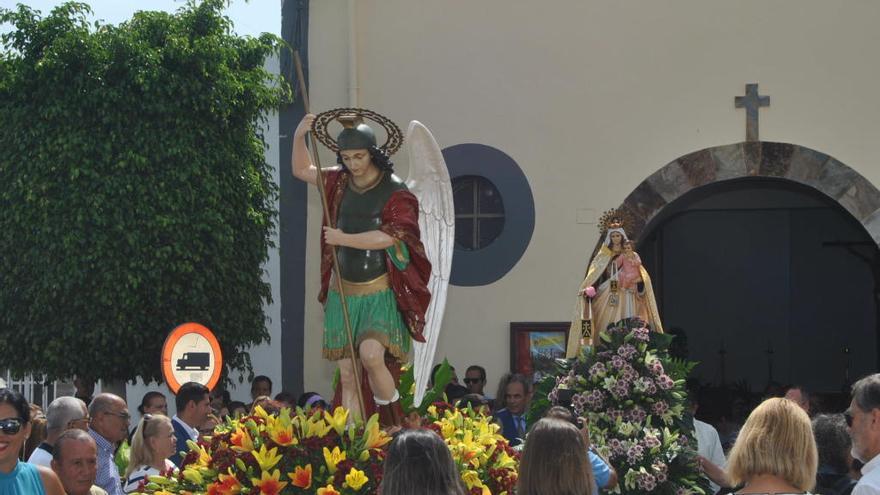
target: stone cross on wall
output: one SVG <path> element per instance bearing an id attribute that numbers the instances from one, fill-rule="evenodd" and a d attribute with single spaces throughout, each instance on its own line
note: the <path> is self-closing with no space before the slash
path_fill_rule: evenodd
<path id="1" fill-rule="evenodd" d="M 760 96 L 758 93 L 758 84 L 746 84 L 746 96 L 735 96 L 735 108 L 745 108 L 747 117 L 746 124 L 746 141 L 759 141 L 759 127 L 758 120 L 760 107 L 768 107 L 770 104 L 770 96 Z"/>

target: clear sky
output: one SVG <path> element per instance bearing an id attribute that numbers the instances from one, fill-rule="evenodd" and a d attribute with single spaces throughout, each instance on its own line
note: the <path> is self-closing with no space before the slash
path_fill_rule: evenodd
<path id="1" fill-rule="evenodd" d="M 281 13 L 281 0 L 233 0 L 225 13 L 233 21 L 235 33 L 256 36 L 264 32 L 280 35 Z M 93 20 L 99 19 L 110 24 L 117 24 L 130 18 L 135 11 L 146 10 L 159 10 L 173 12 L 185 5 L 185 0 L 78 0 L 91 6 L 94 13 Z M 60 0 L 0 0 L 0 8 L 12 8 L 17 4 L 22 3 L 47 15 L 53 7 L 66 2 Z M 10 31 L 9 24 L 0 25 L 0 33 Z"/>

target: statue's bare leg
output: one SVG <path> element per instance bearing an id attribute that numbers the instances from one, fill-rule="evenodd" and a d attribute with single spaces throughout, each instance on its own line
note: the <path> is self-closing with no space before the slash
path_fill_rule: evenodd
<path id="1" fill-rule="evenodd" d="M 350 412 L 349 417 L 351 420 L 360 419 L 360 407 L 357 395 L 357 387 L 355 383 L 355 376 L 351 358 L 346 358 L 336 361 L 340 371 L 341 397 L 341 404 Z"/>
<path id="2" fill-rule="evenodd" d="M 393 378 L 385 363 L 385 347 L 378 341 L 374 339 L 366 339 L 359 345 L 359 354 L 361 361 L 366 369 L 369 381 L 371 387 L 375 398 L 384 401 L 391 401 L 394 397 L 396 390 L 396 386 Z"/>

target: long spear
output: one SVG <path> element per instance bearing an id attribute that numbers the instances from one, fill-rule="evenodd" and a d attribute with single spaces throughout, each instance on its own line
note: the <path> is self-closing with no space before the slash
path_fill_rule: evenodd
<path id="1" fill-rule="evenodd" d="M 354 376 L 359 406 L 362 420 L 366 420 L 366 411 L 361 387 L 360 370 L 356 359 L 351 325 L 337 254 L 336 246 L 329 246 L 331 250 L 332 266 L 335 277 L 338 292 L 340 296 L 343 315 Z M 309 132 L 311 155 L 317 171 L 317 185 L 321 201 L 325 223 L 330 227 L 334 227 L 329 214 L 329 209 L 324 184 L 323 174 L 318 153 L 317 142 L 313 132 Z M 310 113 L 309 99 L 302 68 L 302 64 L 298 50 L 294 50 L 294 57 L 295 66 L 303 100 L 305 112 Z"/>

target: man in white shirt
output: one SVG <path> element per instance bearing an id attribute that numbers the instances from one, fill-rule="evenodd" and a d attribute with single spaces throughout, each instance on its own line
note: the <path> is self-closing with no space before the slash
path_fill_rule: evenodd
<path id="1" fill-rule="evenodd" d="M 721 486 L 728 486 L 727 479 L 724 470 L 726 466 L 726 460 L 717 430 L 709 424 L 701 421 L 694 418 L 695 435 L 697 439 L 698 447 L 698 454 L 701 468 L 710 481 L 711 493 L 717 493 Z"/>
<path id="2" fill-rule="evenodd" d="M 86 404 L 81 400 L 73 397 L 66 396 L 55 399 L 46 409 L 47 437 L 32 453 L 27 462 L 31 464 L 51 467 L 55 443 L 62 433 L 70 429 L 80 429 L 87 432 L 89 420 L 89 416 Z"/>
<path id="3" fill-rule="evenodd" d="M 693 420 L 700 467 L 704 474 L 709 480 L 711 494 L 717 493 L 721 486 L 729 486 L 724 469 L 726 465 L 726 460 L 717 430 L 711 425 L 695 418 Z M 697 397 L 697 384 L 691 381 L 688 385 L 688 398 L 691 414 L 695 415 L 699 407 Z"/>
<path id="4" fill-rule="evenodd" d="M 865 464 L 861 470 L 862 476 L 853 490 L 851 495 L 880 495 L 880 438 L 880 373 L 864 377 L 855 383 L 852 388 L 852 399 L 849 409 L 844 413 L 852 440 L 852 456 Z"/>

